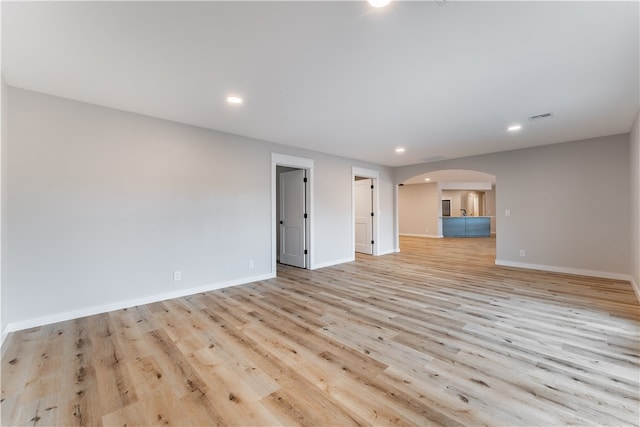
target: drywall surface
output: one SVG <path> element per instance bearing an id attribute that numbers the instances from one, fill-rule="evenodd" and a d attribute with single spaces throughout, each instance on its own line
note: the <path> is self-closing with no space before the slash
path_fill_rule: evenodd
<path id="1" fill-rule="evenodd" d="M 7 182 L 6 175 L 7 168 L 6 166 L 8 138 L 8 87 L 5 81 L 4 76 L 0 76 L 1 121 L 0 126 L 1 141 L 0 150 L 0 324 L 1 342 L 4 342 L 7 333 L 6 306 L 7 305 L 5 281 L 6 253 L 6 249 L 5 245 L 6 241 L 6 186 Z"/>
<path id="2" fill-rule="evenodd" d="M 382 212 L 380 238 L 381 252 L 392 252 L 394 239 L 393 222 L 394 194 L 391 172 L 388 168 L 81 103 L 10 87 L 8 171 L 7 206 L 7 268 L 6 275 L 7 321 L 18 328 L 177 295 L 271 277 L 271 235 L 276 219 L 271 217 L 271 152 L 275 152 L 314 159 L 315 223 L 315 242 L 310 242 L 316 265 L 329 265 L 352 257 L 351 166 L 380 170 L 380 204 Z M 174 271 L 181 271 L 181 281 L 173 281 Z"/>
<path id="3" fill-rule="evenodd" d="M 631 170 L 630 199 L 630 234 L 631 238 L 630 245 L 630 269 L 634 287 L 637 296 L 640 301 L 640 110 L 639 112 L 630 133 L 630 166 Z"/>
<path id="4" fill-rule="evenodd" d="M 424 184 L 410 184 L 399 187 L 398 194 L 399 229 L 400 235 L 439 237 L 438 227 L 439 203 L 438 189 L 436 183 L 426 183 Z"/>
<path id="5" fill-rule="evenodd" d="M 484 172 L 496 175 L 496 232 L 497 246 L 496 263 L 531 267 L 540 266 L 545 268 L 616 277 L 629 277 L 630 267 L 629 257 L 630 189 L 629 135 L 624 134 L 592 139 L 404 167 L 395 169 L 395 182 L 400 183 L 419 174 L 437 170 L 464 169 Z M 525 250 L 526 256 L 520 257 L 520 250 Z M 508 209 L 510 216 L 504 215 Z"/>
<path id="6" fill-rule="evenodd" d="M 491 233 L 494 234 L 496 233 L 496 188 L 492 188 L 494 189 L 485 191 L 486 199 L 486 204 L 485 209 L 486 215 L 491 217 Z"/>

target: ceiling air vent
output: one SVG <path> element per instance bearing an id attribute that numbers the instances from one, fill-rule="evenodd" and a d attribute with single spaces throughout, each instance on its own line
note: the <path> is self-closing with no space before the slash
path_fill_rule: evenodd
<path id="1" fill-rule="evenodd" d="M 532 116 L 529 117 L 529 120 L 533 121 L 537 121 L 547 119 L 553 117 L 553 113 L 549 112 L 545 113 Z"/>

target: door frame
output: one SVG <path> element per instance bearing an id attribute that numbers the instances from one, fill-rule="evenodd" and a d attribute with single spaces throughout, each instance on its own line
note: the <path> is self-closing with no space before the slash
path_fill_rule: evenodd
<path id="1" fill-rule="evenodd" d="M 305 237 L 307 244 L 308 253 L 306 255 L 305 268 L 310 270 L 314 268 L 315 263 L 314 236 L 314 166 L 315 160 L 273 152 L 271 152 L 271 249 L 272 260 L 271 265 L 271 272 L 275 277 L 277 274 L 277 231 L 278 224 L 276 223 L 278 206 L 277 205 L 276 196 L 279 185 L 276 170 L 277 166 L 289 167 L 306 170 L 307 182 L 306 192 L 307 220 L 305 228 Z"/>
<path id="2" fill-rule="evenodd" d="M 352 195 L 352 213 L 351 217 L 352 239 L 352 252 L 355 258 L 355 177 L 369 178 L 371 179 L 374 187 L 372 196 L 373 198 L 373 203 L 374 217 L 372 223 L 372 240 L 374 241 L 372 255 L 376 257 L 380 253 L 379 248 L 380 246 L 378 236 L 379 238 L 380 205 L 379 207 L 379 171 L 352 166 L 352 175 L 351 179 Z"/>
<path id="3" fill-rule="evenodd" d="M 287 171 L 280 171 L 280 167 L 276 167 L 278 187 L 276 196 L 278 200 L 276 230 L 277 228 L 277 257 L 279 263 L 305 269 L 308 261 L 307 232 L 307 206 L 306 189 L 308 180 L 306 174 L 306 169 L 283 168 Z M 292 252 L 289 248 L 289 242 L 297 249 Z M 293 235 L 297 236 L 292 242 Z"/>

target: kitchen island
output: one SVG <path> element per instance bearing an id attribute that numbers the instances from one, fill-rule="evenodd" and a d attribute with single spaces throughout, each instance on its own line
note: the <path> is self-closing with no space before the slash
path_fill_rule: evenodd
<path id="1" fill-rule="evenodd" d="M 485 216 L 463 216 L 459 217 L 441 217 L 442 221 L 442 229 L 444 237 L 486 237 L 490 236 L 491 228 L 491 217 Z"/>

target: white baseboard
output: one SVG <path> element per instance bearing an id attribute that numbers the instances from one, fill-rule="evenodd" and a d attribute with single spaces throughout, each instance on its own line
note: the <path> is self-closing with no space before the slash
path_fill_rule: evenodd
<path id="1" fill-rule="evenodd" d="M 276 277 L 272 272 L 267 274 L 249 277 L 202 286 L 149 296 L 131 300 L 124 301 L 81 309 L 32 319 L 9 323 L 2 332 L 3 343 L 6 334 L 17 331 L 75 319 L 79 318 L 133 307 L 186 296 L 220 289 L 263 280 L 267 280 Z"/>
<path id="2" fill-rule="evenodd" d="M 311 270 L 314 270 L 333 266 L 341 264 L 355 261 L 355 256 L 351 257 L 342 259 L 334 260 L 328 262 L 318 263 L 314 264 Z M 375 256 L 387 255 L 388 254 L 395 252 L 395 250 L 389 250 L 376 254 Z"/>
<path id="3" fill-rule="evenodd" d="M 443 236 L 428 234 L 418 234 L 404 233 L 400 233 L 399 236 L 417 237 L 428 238 L 443 238 Z"/>
<path id="4" fill-rule="evenodd" d="M 310 269 L 313 270 L 329 267 L 332 266 L 349 262 L 355 261 L 355 256 L 338 260 L 334 260 L 327 262 L 321 263 L 317 263 Z"/>
<path id="5" fill-rule="evenodd" d="M 636 283 L 632 275 L 630 281 L 635 293 L 638 300 L 640 303 L 640 284 Z"/>
<path id="6" fill-rule="evenodd" d="M 3 349 L 0 352 L 1 353 L 3 354 L 4 349 L 3 345 L 7 336 L 8 336 L 9 332 L 7 325 L 2 328 L 1 334 L 1 338 L 0 347 Z"/>
<path id="7" fill-rule="evenodd" d="M 627 274 L 608 272 L 562 267 L 545 265 L 522 263 L 495 259 L 495 264 L 501 266 L 513 267 L 520 268 L 545 271 L 578 275 L 616 280 L 631 281 L 633 280 L 631 276 Z"/>
<path id="8" fill-rule="evenodd" d="M 394 248 L 389 250 L 383 251 L 378 253 L 376 256 L 378 256 L 387 255 L 395 252 Z"/>

